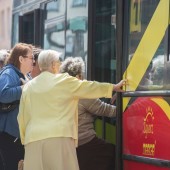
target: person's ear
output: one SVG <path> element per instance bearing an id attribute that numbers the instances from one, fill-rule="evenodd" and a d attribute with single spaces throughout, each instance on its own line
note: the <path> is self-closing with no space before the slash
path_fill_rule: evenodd
<path id="1" fill-rule="evenodd" d="M 23 57 L 21 56 L 19 56 L 19 62 L 22 63 L 23 59 Z"/>
<path id="2" fill-rule="evenodd" d="M 81 76 L 80 75 L 76 75 L 77 80 L 78 79 L 81 79 Z"/>
<path id="3" fill-rule="evenodd" d="M 57 63 L 58 62 L 53 61 L 52 63 L 52 67 L 51 65 L 53 73 L 56 73 L 54 74 L 58 73 L 59 67 Z"/>
<path id="4" fill-rule="evenodd" d="M 52 63 L 52 69 L 55 69 L 56 67 L 56 62 L 54 60 Z"/>

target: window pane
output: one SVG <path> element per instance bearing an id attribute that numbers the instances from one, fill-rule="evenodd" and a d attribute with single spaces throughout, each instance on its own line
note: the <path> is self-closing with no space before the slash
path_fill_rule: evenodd
<path id="1" fill-rule="evenodd" d="M 21 0 L 13 0 L 13 6 L 16 7 L 21 5 Z"/>
<path id="2" fill-rule="evenodd" d="M 46 4 L 45 6 L 46 16 L 45 18 L 48 19 L 54 18 L 58 16 L 64 15 L 65 13 L 65 0 L 60 1 L 58 0 L 57 1 L 53 1 Z"/>
<path id="3" fill-rule="evenodd" d="M 159 7 L 160 0 L 151 0 L 135 1 L 131 0 L 130 3 L 130 9 L 129 32 L 129 55 L 128 62 L 134 61 L 139 61 L 144 60 L 141 64 L 141 68 L 135 68 L 138 69 L 142 69 L 144 70 L 144 74 L 141 78 L 141 80 L 138 85 L 138 81 L 137 83 L 134 77 L 133 80 L 138 86 L 137 88 L 136 90 L 161 90 L 167 88 L 165 87 L 166 73 L 166 68 L 168 67 L 167 62 L 167 48 L 168 40 L 167 42 L 168 33 L 167 33 L 162 37 L 157 37 L 155 34 L 154 44 L 155 42 L 159 43 L 158 48 L 156 45 L 148 44 L 151 41 L 147 41 L 148 46 L 148 48 L 143 44 L 142 46 L 142 40 L 143 38 L 147 39 L 152 36 L 151 42 L 153 42 L 153 35 L 151 30 L 150 32 L 151 25 L 152 27 L 153 25 L 153 16 L 155 16 L 155 13 L 161 12 L 166 14 L 166 10 L 170 9 L 166 7 L 165 11 L 156 10 L 160 8 Z M 147 68 L 143 68 L 144 63 L 148 63 L 148 67 Z M 157 26 L 161 29 L 161 24 Z M 155 27 L 151 29 L 154 31 Z M 134 60 L 134 54 L 136 60 Z M 137 58 L 140 58 L 140 60 L 137 60 Z M 165 20 L 168 24 L 168 19 L 167 21 Z M 140 47 L 140 50 L 137 48 Z M 148 33 L 150 31 L 149 35 Z M 150 47 L 151 51 L 149 49 Z"/>
<path id="4" fill-rule="evenodd" d="M 64 56 L 65 46 L 65 25 L 64 18 L 62 19 L 57 19 L 52 22 L 47 22 L 45 23 L 44 38 L 44 49 L 51 49 L 56 50 L 63 53 Z"/>
<path id="5" fill-rule="evenodd" d="M 115 45 L 115 34 L 116 34 L 114 25 L 111 25 L 111 16 L 115 16 L 116 14 L 116 1 L 114 0 L 98 0 L 100 1 L 96 1 L 95 22 L 96 20 L 95 27 L 95 33 L 94 31 L 95 37 L 95 42 L 94 66 L 94 79 L 98 81 L 113 82 L 115 83 L 116 79 L 116 64 Z"/>
<path id="6" fill-rule="evenodd" d="M 73 0 L 72 6 L 75 6 L 73 7 L 78 6 L 85 6 L 87 2 L 87 0 Z"/>
<path id="7" fill-rule="evenodd" d="M 88 9 L 88 5 L 84 6 L 75 7 L 71 5 L 76 2 L 73 0 L 68 0 L 67 3 L 67 23 L 66 40 L 66 57 L 70 56 L 77 57 L 82 57 L 86 64 L 87 62 L 87 55 L 88 31 Z"/>
<path id="8" fill-rule="evenodd" d="M 54 1 L 50 2 L 45 5 L 45 11 L 46 15 L 44 18 L 45 22 L 44 29 L 44 49 L 53 49 L 63 53 L 63 57 L 64 59 L 65 51 L 65 28 L 66 30 L 65 21 L 65 2 L 64 0 L 62 1 Z"/>
<path id="9" fill-rule="evenodd" d="M 152 17 L 158 4 L 160 0 L 151 0 L 135 1 L 131 0 L 130 9 L 130 24 L 129 41 L 129 54 L 133 54 L 136 50 L 137 46 L 138 46 L 141 39 Z"/>

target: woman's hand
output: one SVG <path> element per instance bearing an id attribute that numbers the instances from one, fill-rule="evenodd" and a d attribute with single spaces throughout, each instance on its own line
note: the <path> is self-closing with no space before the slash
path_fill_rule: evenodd
<path id="1" fill-rule="evenodd" d="M 113 84 L 113 91 L 119 92 L 123 92 L 125 91 L 121 88 L 126 85 L 127 80 L 122 80 L 117 84 Z"/>
<path id="2" fill-rule="evenodd" d="M 111 103 L 113 105 L 116 100 L 117 96 L 116 92 L 112 97 L 110 101 L 110 105 Z"/>

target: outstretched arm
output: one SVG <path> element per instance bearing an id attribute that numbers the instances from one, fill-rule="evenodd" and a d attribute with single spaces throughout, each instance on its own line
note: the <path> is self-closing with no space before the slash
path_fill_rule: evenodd
<path id="1" fill-rule="evenodd" d="M 113 91 L 119 92 L 123 92 L 125 91 L 121 88 L 126 85 L 127 80 L 121 80 L 119 83 L 115 84 L 113 84 Z"/>
<path id="2" fill-rule="evenodd" d="M 111 117 L 115 117 L 116 115 L 116 107 L 114 106 L 101 101 L 100 99 L 83 99 L 79 101 L 79 105 L 78 106 L 79 110 L 79 114 L 83 114 L 84 112 L 84 116 L 88 113 L 92 115 L 103 116 Z"/>

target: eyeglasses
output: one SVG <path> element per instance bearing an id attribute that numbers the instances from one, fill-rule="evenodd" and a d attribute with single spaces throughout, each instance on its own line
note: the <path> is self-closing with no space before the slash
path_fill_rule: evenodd
<path id="1" fill-rule="evenodd" d="M 35 61 L 34 55 L 32 53 L 32 57 L 26 56 L 24 56 L 24 57 L 29 59 L 33 61 Z"/>

